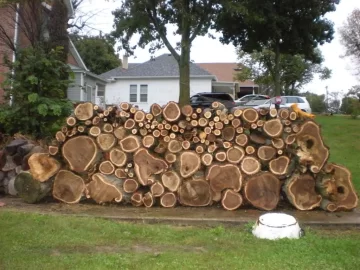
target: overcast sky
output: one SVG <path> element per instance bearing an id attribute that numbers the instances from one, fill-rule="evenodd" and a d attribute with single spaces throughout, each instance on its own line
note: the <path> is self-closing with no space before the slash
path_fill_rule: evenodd
<path id="1" fill-rule="evenodd" d="M 328 80 L 324 81 L 316 79 L 311 83 L 304 87 L 303 91 L 310 91 L 319 94 L 325 93 L 325 87 L 328 86 L 329 91 L 342 91 L 346 92 L 352 86 L 360 83 L 354 75 L 354 67 L 350 60 L 341 58 L 344 50 L 339 41 L 339 36 L 337 32 L 334 39 L 331 44 L 326 44 L 320 47 L 325 59 L 324 65 L 332 70 L 332 78 Z M 197 37 L 193 44 L 190 58 L 196 62 L 237 62 L 237 57 L 233 45 L 223 45 L 218 40 L 214 40 L 207 37 Z M 97 9 L 98 13 L 90 22 L 93 29 L 93 34 L 97 34 L 99 30 L 107 33 L 111 31 L 113 24 L 113 17 L 110 11 L 120 7 L 120 0 L 86 0 L 82 7 L 82 11 L 93 11 Z M 334 22 L 336 31 L 341 26 L 353 9 L 360 8 L 360 0 L 341 0 L 336 12 L 330 13 L 326 16 Z M 131 57 L 128 62 L 144 62 L 150 59 L 150 55 L 147 49 L 137 49 L 135 52 L 136 57 Z M 156 56 L 169 51 L 164 49 L 155 53 Z M 171 35 L 170 39 L 173 45 L 178 40 Z M 125 52 L 119 52 L 122 54 Z"/>

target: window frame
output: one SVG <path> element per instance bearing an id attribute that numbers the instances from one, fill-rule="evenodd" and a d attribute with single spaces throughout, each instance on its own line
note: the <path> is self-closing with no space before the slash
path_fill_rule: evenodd
<path id="1" fill-rule="evenodd" d="M 139 102 L 142 103 L 147 103 L 148 101 L 148 84 L 140 84 L 139 91 L 139 99 L 140 97 Z M 142 98 L 144 94 L 145 96 L 146 94 L 146 99 L 145 102 Z M 145 94 L 141 92 L 143 91 L 142 90 L 146 89 L 144 90 L 146 90 L 146 93 Z M 145 87 L 146 87 L 146 88 L 142 88 Z"/>
<path id="2" fill-rule="evenodd" d="M 130 84 L 129 89 L 129 102 L 132 103 L 137 103 L 138 101 L 138 85 L 136 84 Z M 132 98 L 135 94 L 135 101 L 132 100 Z M 136 87 L 135 88 L 135 92 L 131 90 L 134 90 L 132 87 Z"/>

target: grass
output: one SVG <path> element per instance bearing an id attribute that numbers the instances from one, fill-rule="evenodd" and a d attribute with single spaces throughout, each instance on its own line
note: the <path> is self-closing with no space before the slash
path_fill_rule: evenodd
<path id="1" fill-rule="evenodd" d="M 330 161 L 343 165 L 349 168 L 352 173 L 353 181 L 356 190 L 360 193 L 360 119 L 353 119 L 348 116 L 316 116 L 316 121 L 322 126 L 322 133 L 326 145 L 330 147 Z"/>
<path id="2" fill-rule="evenodd" d="M 337 269 L 360 269 L 360 233 L 355 231 L 343 232 L 324 232 L 307 230 L 306 236 L 299 240 L 289 240 L 269 241 L 256 239 L 244 228 L 206 228 L 174 227 L 162 225 L 141 225 L 126 223 L 122 223 L 92 218 L 79 218 L 17 213 L 2 211 L 0 215 L 0 269 L 50 269 L 54 270 L 61 269 L 268 269 Z"/>

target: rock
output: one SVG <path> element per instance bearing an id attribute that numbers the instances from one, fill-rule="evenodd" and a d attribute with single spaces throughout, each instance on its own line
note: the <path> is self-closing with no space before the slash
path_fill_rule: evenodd
<path id="1" fill-rule="evenodd" d="M 18 195 L 18 193 L 15 187 L 15 179 L 17 178 L 13 177 L 9 180 L 7 190 L 9 192 L 7 192 L 9 195 L 16 196 Z"/>
<path id="2" fill-rule="evenodd" d="M 6 162 L 6 155 L 5 151 L 1 150 L 0 151 L 0 170 L 2 169 Z"/>
<path id="3" fill-rule="evenodd" d="M 35 146 L 34 144 L 28 143 L 26 144 L 21 146 L 17 149 L 17 153 L 21 156 L 23 157 L 29 153 L 31 152 L 31 151 Z"/>
<path id="4" fill-rule="evenodd" d="M 9 144 L 5 147 L 6 152 L 10 155 L 14 155 L 17 151 L 18 148 L 23 145 L 27 144 L 27 141 L 25 140 L 19 139 L 15 139 L 17 140 L 14 140 Z"/>
<path id="5" fill-rule="evenodd" d="M 5 173 L 1 171 L 0 172 L 0 183 L 5 177 Z"/>
<path id="6" fill-rule="evenodd" d="M 47 151 L 43 148 L 39 146 L 34 146 L 36 147 L 33 147 L 31 151 L 23 158 L 21 166 L 22 166 L 22 170 L 26 171 L 30 170 L 29 163 L 28 165 L 28 160 L 32 154 L 39 153 L 47 153 Z"/>
<path id="7" fill-rule="evenodd" d="M 16 168 L 16 164 L 14 162 L 12 157 L 8 155 L 6 158 L 6 162 L 2 169 L 2 171 L 7 172 L 14 170 Z"/>

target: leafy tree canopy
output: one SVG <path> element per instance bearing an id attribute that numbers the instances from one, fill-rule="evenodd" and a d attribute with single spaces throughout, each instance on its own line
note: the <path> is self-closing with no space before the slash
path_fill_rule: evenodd
<path id="1" fill-rule="evenodd" d="M 101 74 L 115 68 L 120 66 L 121 62 L 117 53 L 116 53 L 114 48 L 115 44 L 115 40 L 107 35 L 105 36 L 86 36 L 72 35 L 71 37 L 76 47 L 89 70 L 96 74 Z"/>

